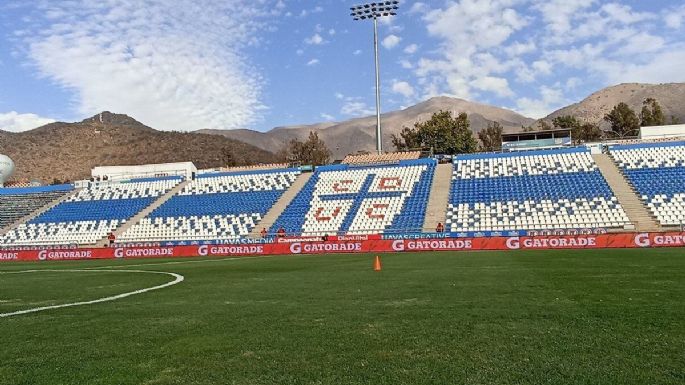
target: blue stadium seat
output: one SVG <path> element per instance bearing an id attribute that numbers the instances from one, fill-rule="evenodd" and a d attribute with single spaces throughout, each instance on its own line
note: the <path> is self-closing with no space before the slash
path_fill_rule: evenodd
<path id="1" fill-rule="evenodd" d="M 284 211 L 271 228 L 272 233 L 283 227 L 289 234 L 300 234 L 316 236 L 346 234 L 368 234 L 398 232 L 417 232 L 422 228 L 434 173 L 436 161 L 431 159 L 400 161 L 396 164 L 379 166 L 366 166 L 338 165 L 319 167 L 305 186 Z"/>
<path id="2" fill-rule="evenodd" d="M 133 180 L 122 182 L 104 182 L 92 183 L 56 206 L 26 223 L 20 225 L 0 238 L 0 245 L 5 246 L 83 245 L 93 244 L 102 239 L 109 233 L 135 215 L 182 181 L 182 177 L 167 177 L 155 179 Z"/>
<path id="3" fill-rule="evenodd" d="M 234 240 L 247 235 L 254 229 L 268 211 L 292 184 L 301 172 L 296 169 L 282 169 L 278 170 L 204 174 L 184 187 L 181 191 L 125 232 L 117 241 L 123 243 L 150 242 L 197 242 Z"/>
<path id="4" fill-rule="evenodd" d="M 588 150 L 584 148 L 545 150 L 495 154 L 462 155 L 455 158 L 447 218 L 447 228 L 454 232 L 497 232 L 523 230 L 541 230 L 603 228 L 620 228 L 629 222 L 625 213 L 594 162 Z"/>
<path id="5" fill-rule="evenodd" d="M 635 144 L 637 145 L 616 145 L 610 147 L 610 153 L 613 158 L 629 182 L 634 188 L 645 204 L 661 224 L 667 226 L 677 226 L 685 223 L 685 142 L 677 141 L 678 142 Z"/>

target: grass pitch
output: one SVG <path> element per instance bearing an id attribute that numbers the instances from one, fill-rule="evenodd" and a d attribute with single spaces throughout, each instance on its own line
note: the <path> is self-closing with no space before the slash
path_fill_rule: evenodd
<path id="1" fill-rule="evenodd" d="M 78 269 L 99 267 L 174 272 L 185 276 L 184 283 L 112 302 L 0 318 L 0 384 L 386 384 L 685 384 L 685 249 L 653 250 L 621 250 L 392 254 L 383 256 L 383 272 L 372 272 L 370 255 L 297 256 L 224 260 L 145 260 L 95 261 L 0 265 L 1 272 L 35 269 Z M 41 272 L 0 275 L 0 313 L 104 297 L 169 282 L 169 276 L 137 273 Z"/>

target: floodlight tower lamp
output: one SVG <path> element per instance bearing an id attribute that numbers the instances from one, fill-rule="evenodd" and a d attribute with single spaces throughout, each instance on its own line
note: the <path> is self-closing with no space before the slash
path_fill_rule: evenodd
<path id="1" fill-rule="evenodd" d="M 372 19 L 374 27 L 374 47 L 376 94 L 376 115 L 377 125 L 376 129 L 377 143 L 377 150 L 378 154 L 382 154 L 382 137 L 380 111 L 380 78 L 379 69 L 378 46 L 378 19 L 384 17 L 395 16 L 397 13 L 399 1 L 394 0 L 392 1 L 385 1 L 368 3 L 351 7 L 351 15 L 355 21 Z"/>

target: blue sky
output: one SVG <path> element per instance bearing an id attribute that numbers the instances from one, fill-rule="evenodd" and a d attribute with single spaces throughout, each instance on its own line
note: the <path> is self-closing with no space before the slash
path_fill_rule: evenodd
<path id="1" fill-rule="evenodd" d="M 105 110 L 127 114 L 157 129 L 176 130 L 250 128 L 264 131 L 276 126 L 343 120 L 374 113 L 372 23 L 351 20 L 349 7 L 359 2 L 335 0 L 5 0 L 0 3 L 0 130 L 23 131 L 54 120 L 77 121 Z M 536 119 L 562 106 L 576 102 L 603 87 L 623 82 L 685 82 L 685 5 L 682 0 L 618 1 L 580 0 L 509 0 L 411 1 L 401 1 L 398 16 L 383 20 L 379 27 L 383 111 L 397 110 L 434 96 L 448 95 L 509 108 Z"/>

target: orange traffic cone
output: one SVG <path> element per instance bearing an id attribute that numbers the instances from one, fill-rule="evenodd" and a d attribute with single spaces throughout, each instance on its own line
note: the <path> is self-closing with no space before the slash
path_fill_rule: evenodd
<path id="1" fill-rule="evenodd" d="M 381 271 L 382 269 L 381 261 L 379 256 L 375 256 L 375 258 L 373 266 L 373 270 L 376 271 Z"/>

